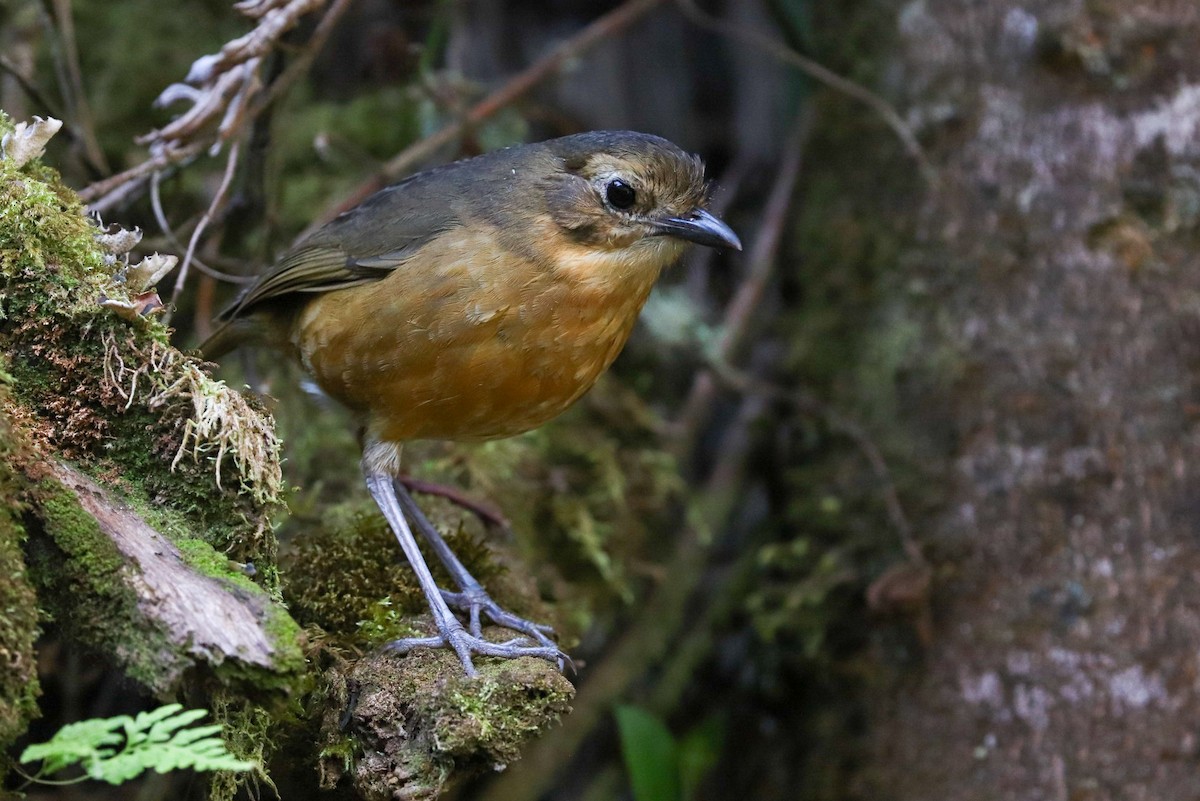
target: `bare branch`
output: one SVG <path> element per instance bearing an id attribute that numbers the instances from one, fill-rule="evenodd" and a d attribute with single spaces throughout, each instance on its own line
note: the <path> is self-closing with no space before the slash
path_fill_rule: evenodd
<path id="1" fill-rule="evenodd" d="M 239 153 L 239 142 L 234 141 L 230 148 L 225 171 L 221 182 L 208 208 L 192 233 L 185 256 L 179 271 L 171 298 L 170 307 L 164 317 L 164 324 L 169 323 L 169 318 L 185 287 L 190 265 L 200 238 L 211 221 L 224 205 L 224 201 L 236 170 Z"/>
<path id="2" fill-rule="evenodd" d="M 140 137 L 137 141 L 150 147 L 151 158 L 135 167 L 87 187 L 78 194 L 94 209 L 103 210 L 141 188 L 151 173 L 188 160 L 207 149 L 215 154 L 224 143 L 237 139 L 246 128 L 282 91 L 267 92 L 265 102 L 255 102 L 265 94 L 260 72 L 264 57 L 278 46 L 283 35 L 297 24 L 301 17 L 325 5 L 328 0 L 247 0 L 234 7 L 259 22 L 248 34 L 226 44 L 220 52 L 197 59 L 193 64 L 184 83 L 169 85 L 160 95 L 157 102 L 162 105 L 184 100 L 192 105 L 189 109 L 162 128 Z M 337 0 L 322 21 L 300 60 L 306 69 L 316 52 L 325 41 L 332 24 L 348 5 L 347 0 Z"/>
<path id="3" fill-rule="evenodd" d="M 179 239 L 169 221 L 162 206 L 160 189 L 162 172 L 154 172 L 150 184 L 150 197 L 152 209 L 155 219 L 171 247 L 177 251 L 185 251 L 185 247 Z M 191 262 L 202 273 L 220 281 L 237 284 L 248 284 L 255 281 L 257 277 L 250 275 L 236 275 L 219 270 L 207 264 L 197 257 L 193 256 Z"/>

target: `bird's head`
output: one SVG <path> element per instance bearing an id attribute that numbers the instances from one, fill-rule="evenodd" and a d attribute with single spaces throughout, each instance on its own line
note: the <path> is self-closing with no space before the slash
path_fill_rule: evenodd
<path id="1" fill-rule="evenodd" d="M 546 143 L 561 165 L 545 184 L 547 209 L 556 224 L 575 244 L 596 250 L 653 256 L 655 261 L 672 261 L 688 242 L 713 247 L 741 250 L 741 243 L 734 231 L 706 209 L 710 194 L 702 162 L 665 139 L 647 134 L 619 131 L 600 131 L 561 138 Z"/>

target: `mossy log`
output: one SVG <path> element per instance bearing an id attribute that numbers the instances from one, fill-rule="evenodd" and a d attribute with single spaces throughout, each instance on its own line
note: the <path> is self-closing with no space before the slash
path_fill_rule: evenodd
<path id="1" fill-rule="evenodd" d="M 56 589 L 60 606 L 69 597 L 79 602 L 78 588 L 84 588 L 83 597 L 102 598 L 108 603 L 61 610 L 73 619 L 73 627 L 87 631 L 95 642 L 112 641 L 127 672 L 155 692 L 168 693 L 179 688 L 187 672 L 202 667 L 230 678 L 237 676 L 258 687 L 271 687 L 303 672 L 303 660 L 296 628 L 276 600 L 208 546 L 195 540 L 176 543 L 150 525 L 138 512 L 75 467 L 52 459 L 27 465 L 26 474 L 32 481 L 28 505 L 46 537 L 33 544 L 33 554 L 44 562 L 38 571 L 44 586 Z"/>
<path id="2" fill-rule="evenodd" d="M 461 672 L 455 655 L 445 650 L 416 652 L 401 660 L 382 652 L 330 670 L 331 696 L 342 703 L 328 706 L 320 728 L 322 785 L 330 788 L 347 777 L 360 797 L 373 800 L 437 798 L 452 775 L 502 770 L 519 757 L 522 744 L 566 714 L 575 689 L 564 677 L 534 658 L 479 661 L 480 676 L 470 679 Z M 348 750 L 358 757 L 346 760 Z"/>

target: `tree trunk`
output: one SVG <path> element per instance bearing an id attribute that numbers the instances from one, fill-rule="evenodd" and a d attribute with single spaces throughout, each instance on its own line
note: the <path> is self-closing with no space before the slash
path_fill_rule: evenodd
<path id="1" fill-rule="evenodd" d="M 889 310 L 920 327 L 903 365 L 898 424 L 935 455 L 932 470 L 946 477 L 940 508 L 915 522 L 935 567 L 933 636 L 920 664 L 870 696 L 868 758 L 857 779 L 864 799 L 1179 799 L 1196 797 L 1200 676 L 1200 506 L 1196 503 L 1200 400 L 1190 371 L 1200 362 L 1200 267 L 1196 253 L 1200 203 L 1200 7 L 1191 2 L 1041 2 L 918 0 L 895 7 L 899 34 L 883 73 L 928 147 L 940 180 L 914 192 L 909 244 L 902 249 L 890 286 Z M 877 149 L 878 142 L 844 143 L 848 149 Z M 882 201 L 860 194 L 856 202 L 877 209 Z"/>

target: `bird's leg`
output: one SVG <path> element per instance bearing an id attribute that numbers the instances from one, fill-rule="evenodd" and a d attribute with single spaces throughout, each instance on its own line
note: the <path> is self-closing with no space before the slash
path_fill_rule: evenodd
<path id="1" fill-rule="evenodd" d="M 478 675 L 471 658 L 472 654 L 513 658 L 523 656 L 539 657 L 557 664 L 562 657 L 557 647 L 519 645 L 517 641 L 494 643 L 466 631 L 450 610 L 419 550 L 415 539 L 404 517 L 395 492 L 392 475 L 372 470 L 364 458 L 364 471 L 367 487 L 391 527 L 415 574 L 431 610 L 438 633 L 436 637 L 399 639 L 388 644 L 387 649 L 406 654 L 413 649 L 449 646 L 455 651 L 469 677 Z"/>
<path id="2" fill-rule="evenodd" d="M 546 635 L 553 632 L 553 628 L 518 617 L 499 606 L 488 594 L 482 585 L 468 571 L 425 515 L 400 481 L 395 481 L 395 491 L 405 516 L 413 522 L 461 590 L 457 593 L 441 590 L 442 596 L 448 603 L 469 614 L 471 634 L 481 636 L 480 614 L 485 614 L 496 624 L 524 634 L 534 639 L 543 646 L 556 647 L 554 642 Z"/>

